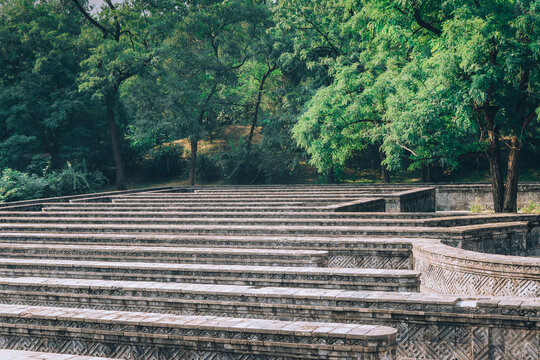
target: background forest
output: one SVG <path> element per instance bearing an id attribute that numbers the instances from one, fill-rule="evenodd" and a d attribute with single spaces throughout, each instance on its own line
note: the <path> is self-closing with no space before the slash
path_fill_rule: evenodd
<path id="1" fill-rule="evenodd" d="M 241 184 L 319 181 L 423 181 L 486 180 L 492 182 L 495 211 L 516 211 L 517 181 L 540 179 L 540 142 L 538 119 L 540 100 L 540 0 L 181 0 L 104 0 L 99 6 L 84 0 L 0 0 L 0 169 L 0 197 L 4 201 L 87 192 L 115 184 L 118 189 L 182 178 L 189 182 L 217 182 Z"/>

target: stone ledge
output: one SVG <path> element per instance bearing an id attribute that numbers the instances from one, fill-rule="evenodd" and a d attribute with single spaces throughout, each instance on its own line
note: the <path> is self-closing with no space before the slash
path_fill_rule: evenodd
<path id="1" fill-rule="evenodd" d="M 489 254 L 470 251 L 445 245 L 437 241 L 414 240 L 413 247 L 414 268 L 421 272 L 422 287 L 437 293 L 479 295 L 526 297 L 540 297 L 540 258 Z"/>
<path id="2" fill-rule="evenodd" d="M 244 248 L 224 248 L 170 247 L 94 245 L 34 244 L 12 244 L 0 243 L 0 257 L 10 257 L 85 260 L 113 260 L 122 259 L 126 261 L 164 262 L 212 264 L 270 266 L 275 265 L 288 266 L 324 267 L 328 260 L 328 252 L 319 250 L 291 250 Z"/>
<path id="3" fill-rule="evenodd" d="M 5 360 L 119 360 L 121 359 L 116 359 L 97 357 L 81 356 L 77 355 L 63 354 L 40 352 L 25 351 L 15 350 L 0 350 L 0 359 Z"/>
<path id="4" fill-rule="evenodd" d="M 394 359 L 396 343 L 396 329 L 383 326 L 319 323 L 315 322 L 294 322 L 256 319 L 240 319 L 209 316 L 189 316 L 149 313 L 78 309 L 12 305 L 0 305 L 0 338 L 10 341 L 32 337 L 36 339 L 56 338 L 55 342 L 64 346 L 71 343 L 65 338 L 72 338 L 87 346 L 80 346 L 79 350 L 83 353 L 98 344 L 111 343 L 117 345 L 112 347 L 101 347 L 108 357 L 116 355 L 114 349 L 122 350 L 123 346 L 128 345 L 139 350 L 137 357 L 135 352 L 129 354 L 130 359 L 145 359 L 146 353 L 150 348 L 167 348 L 187 350 L 203 355 L 222 352 L 229 353 L 234 357 L 251 358 L 275 356 L 294 357 L 303 356 L 315 359 L 349 358 L 360 359 Z M 32 341 L 38 347 L 44 346 L 45 341 Z"/>
<path id="5" fill-rule="evenodd" d="M 455 358 L 453 351 L 457 349 L 471 353 L 481 353 L 487 349 L 506 351 L 537 353 L 540 344 L 528 340 L 538 338 L 540 318 L 540 299 L 529 299 L 502 297 L 475 297 L 405 293 L 288 288 L 257 288 L 246 286 L 234 286 L 117 281 L 74 279 L 22 278 L 0 278 L 0 293 L 3 300 L 32 305 L 39 303 L 80 308 L 92 308 L 122 311 L 140 311 L 151 312 L 159 309 L 163 312 L 190 315 L 213 315 L 258 318 L 277 318 L 290 321 L 306 319 L 313 321 L 354 323 L 391 326 L 400 329 L 397 335 L 397 353 L 400 358 L 413 358 L 419 353 L 428 353 L 440 358 Z M 515 335 L 506 342 L 497 337 L 485 337 L 473 340 L 472 333 Z"/>
<path id="6" fill-rule="evenodd" d="M 5 276 L 41 276 L 95 278 L 107 278 L 113 280 L 125 280 L 199 283 L 210 284 L 234 284 L 262 286 L 272 286 L 319 287 L 329 289 L 371 290 L 394 291 L 418 291 L 420 285 L 418 272 L 405 270 L 325 268 L 254 266 L 192 264 L 121 262 L 54 260 L 4 258 L 0 260 L 0 275 Z"/>

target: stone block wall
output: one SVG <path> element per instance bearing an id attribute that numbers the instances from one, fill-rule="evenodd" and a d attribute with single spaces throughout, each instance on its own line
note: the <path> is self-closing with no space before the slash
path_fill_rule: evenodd
<path id="1" fill-rule="evenodd" d="M 540 297 L 540 261 L 536 258 L 478 253 L 448 246 L 434 240 L 429 241 L 416 239 L 413 243 L 413 255 L 414 269 L 421 273 L 422 291 L 444 294 L 461 294 L 473 296 L 502 296 L 525 297 Z"/>
<path id="2" fill-rule="evenodd" d="M 474 203 L 478 204 L 487 209 L 493 209 L 493 204 L 491 186 L 487 184 L 480 184 L 446 185 L 435 185 L 437 192 L 437 210 L 469 210 Z M 528 184 L 519 184 L 518 189 L 518 207 L 524 207 L 531 201 L 540 203 L 540 183 L 532 183 Z"/>
<path id="3" fill-rule="evenodd" d="M 395 359 L 396 339 L 396 330 L 390 327 L 365 325 L 294 322 L 228 318 L 209 316 L 185 316 L 155 313 L 123 312 L 100 310 L 56 308 L 13 305 L 1 305 L 0 310 L 0 347 L 6 349 L 69 353 L 84 355 L 121 358 L 127 360 L 172 359 L 209 359 L 276 360 L 280 359 L 385 360 Z"/>

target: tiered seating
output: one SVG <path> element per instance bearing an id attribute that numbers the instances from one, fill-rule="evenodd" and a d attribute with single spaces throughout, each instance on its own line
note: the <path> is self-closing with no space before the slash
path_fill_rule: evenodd
<path id="1" fill-rule="evenodd" d="M 381 212 L 381 203 L 404 208 L 421 207 L 424 200 L 413 199 L 416 205 L 408 207 L 405 201 L 415 193 L 398 188 L 282 186 L 264 187 L 229 187 L 149 191 L 33 204 L 30 211 L 0 211 L 0 348 L 7 348 L 128 359 L 171 359 L 176 358 L 229 359 L 395 359 L 480 358 L 481 351 L 504 349 L 518 355 L 539 349 L 539 345 L 510 340 L 494 345 L 493 339 L 505 338 L 505 331 L 524 339 L 537 337 L 539 300 L 420 293 L 420 272 L 414 270 L 414 248 L 431 241 L 466 244 L 490 239 L 504 231 L 514 231 L 514 238 L 526 233 L 537 217 L 528 216 L 446 214 L 414 212 Z M 473 334 L 486 334 L 496 328 L 500 333 L 474 339 Z"/>

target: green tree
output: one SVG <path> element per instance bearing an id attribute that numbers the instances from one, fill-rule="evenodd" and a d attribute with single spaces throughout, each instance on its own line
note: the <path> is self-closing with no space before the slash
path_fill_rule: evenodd
<path id="1" fill-rule="evenodd" d="M 537 118 L 537 110 L 540 105 L 539 92 L 539 50 L 537 46 L 540 4 L 536 1 L 477 1 L 473 2 L 457 1 L 442 3 L 435 1 L 413 2 L 393 3 L 395 11 L 417 31 L 425 33 L 422 46 L 418 46 L 413 59 L 400 72 L 396 86 L 409 85 L 405 94 L 401 91 L 395 91 L 399 99 L 389 97 L 393 110 L 392 119 L 405 116 L 411 123 L 418 124 L 418 139 L 415 144 L 423 144 L 422 149 L 428 149 L 428 142 L 437 144 L 437 150 L 429 150 L 424 154 L 414 155 L 423 158 L 437 155 L 436 151 L 457 155 L 473 151 L 475 146 L 456 146 L 457 135 L 475 130 L 477 135 L 476 147 L 484 151 L 489 162 L 495 211 L 515 212 L 517 208 L 517 187 L 519 176 L 519 162 L 521 150 L 533 123 Z M 501 143 L 505 146 L 508 152 L 507 166 L 503 166 Z M 502 175 L 505 170 L 507 175 L 505 184 Z"/>
<path id="2" fill-rule="evenodd" d="M 194 1 L 189 4 L 185 16 L 175 24 L 173 33 L 167 38 L 157 57 L 158 67 L 152 76 L 142 80 L 147 84 L 137 99 L 133 97 L 133 103 L 137 103 L 137 125 L 131 129 L 137 138 L 146 133 L 161 133 L 166 132 L 177 137 L 189 137 L 191 154 L 190 160 L 189 183 L 194 186 L 197 163 L 197 154 L 199 141 L 207 136 L 227 114 L 223 111 L 231 104 L 227 96 L 237 83 L 239 70 L 252 55 L 250 44 L 264 25 L 269 16 L 268 8 L 263 4 L 254 4 L 250 1 L 238 0 L 225 2 L 217 1 Z M 155 94 L 159 94 L 159 100 L 143 94 L 144 89 L 150 89 Z"/>
<path id="3" fill-rule="evenodd" d="M 173 17 L 168 15 L 177 13 L 177 8 L 172 2 L 162 1 L 158 7 L 152 2 L 134 0 L 116 4 L 109 0 L 105 0 L 103 8 L 95 14 L 91 12 L 89 4 L 82 0 L 70 0 L 71 5 L 81 13 L 88 22 L 89 26 L 82 35 L 81 41 L 86 42 L 91 50 L 90 56 L 82 62 L 83 70 L 80 76 L 81 83 L 80 90 L 90 93 L 97 100 L 101 101 L 104 106 L 109 132 L 112 155 L 115 167 L 117 189 L 124 189 L 126 185 L 126 179 L 121 147 L 123 136 L 117 122 L 117 116 L 120 88 L 125 81 L 144 71 L 150 64 L 153 52 L 161 39 L 167 35 L 162 32 L 172 25 L 165 22 Z"/>
<path id="4" fill-rule="evenodd" d="M 83 23 L 77 13 L 55 1 L 38 2 L 22 0 L 1 1 L 0 3 L 0 93 L 0 166 L 25 170 L 30 164 L 34 171 L 41 172 L 48 161 L 52 168 L 60 168 L 67 161 L 77 162 L 86 159 L 95 161 L 100 155 L 98 144 L 101 140 L 98 129 L 102 119 L 95 116 L 94 104 L 82 94 L 77 93 L 77 81 L 80 71 L 80 63 L 89 53 L 78 41 Z"/>
<path id="5" fill-rule="evenodd" d="M 436 163 L 450 169 L 456 168 L 464 157 L 483 152 L 490 165 L 495 211 L 516 211 L 520 151 L 527 137 L 535 128 L 532 124 L 537 120 L 539 75 L 538 70 L 538 15 L 539 5 L 537 1 L 419 1 L 415 0 L 331 1 L 312 6 L 299 0 L 282 2 L 292 20 L 283 24 L 301 30 L 294 40 L 296 53 L 300 54 L 311 67 L 327 68 L 327 82 L 319 85 L 294 129 L 294 137 L 311 155 L 311 162 L 320 169 L 332 169 L 369 142 L 382 142 L 381 148 L 386 156 L 384 163 L 391 168 L 399 168 L 406 160 L 414 168 L 428 167 Z M 313 38 L 301 37 L 302 32 L 310 28 L 320 35 L 319 46 Z M 326 46 L 328 55 L 309 60 L 314 51 Z M 505 145 L 508 153 L 508 165 L 503 167 L 501 143 Z M 317 17 L 313 17 L 313 9 L 318 9 Z"/>

